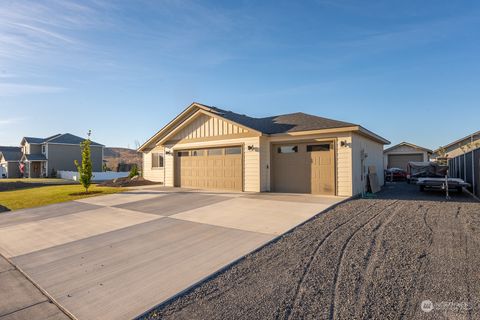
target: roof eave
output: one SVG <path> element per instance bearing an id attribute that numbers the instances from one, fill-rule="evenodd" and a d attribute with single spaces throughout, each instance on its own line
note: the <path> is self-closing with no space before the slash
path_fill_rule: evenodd
<path id="1" fill-rule="evenodd" d="M 170 130 L 174 130 L 176 125 L 182 125 L 190 117 L 196 114 L 198 110 L 192 111 L 196 108 L 202 110 L 206 113 L 213 116 L 217 116 L 230 123 L 233 123 L 237 125 L 248 129 L 259 134 L 259 135 L 263 135 L 263 133 L 257 130 L 236 122 L 223 117 L 221 113 L 205 105 L 195 102 L 194 102 L 167 124 L 153 136 L 149 139 L 137 149 L 137 152 L 142 152 L 150 145 L 156 141 L 161 141 L 168 135 Z M 162 134 L 164 136 L 161 140 Z M 156 145 L 159 143 L 157 142 L 154 144 Z"/>
<path id="2" fill-rule="evenodd" d="M 358 125 L 353 125 L 351 126 L 339 127 L 333 128 L 329 128 L 313 130 L 297 131 L 281 133 L 272 134 L 268 135 L 274 137 L 285 136 L 300 136 L 316 134 L 341 133 L 339 132 L 357 132 L 374 140 L 383 144 L 390 144 L 390 141 Z"/>

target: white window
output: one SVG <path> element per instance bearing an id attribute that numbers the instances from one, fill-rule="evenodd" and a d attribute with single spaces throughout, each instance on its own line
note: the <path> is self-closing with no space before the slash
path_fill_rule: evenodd
<path id="1" fill-rule="evenodd" d="M 290 146 L 281 146 L 277 148 L 277 152 L 280 153 L 284 154 L 287 153 L 297 153 L 298 151 L 298 146 L 294 145 Z"/>
<path id="2" fill-rule="evenodd" d="M 46 152 L 46 145 L 42 145 L 42 154 L 45 154 Z"/>
<path id="3" fill-rule="evenodd" d="M 152 168 L 163 168 L 164 166 L 164 158 L 162 153 L 152 153 Z"/>

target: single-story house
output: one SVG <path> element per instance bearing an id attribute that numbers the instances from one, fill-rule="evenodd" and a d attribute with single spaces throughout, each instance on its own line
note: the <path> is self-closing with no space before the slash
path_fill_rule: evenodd
<path id="1" fill-rule="evenodd" d="M 15 178 L 20 176 L 19 164 L 22 154 L 21 147 L 16 147 L 0 146 L 0 178 Z"/>
<path id="2" fill-rule="evenodd" d="M 402 142 L 389 148 L 384 150 L 384 164 L 385 168 L 398 168 L 406 170 L 409 162 L 428 162 L 433 152 L 432 150 L 410 143 L 406 142 Z"/>
<path id="3" fill-rule="evenodd" d="M 296 113 L 260 118 L 255 118 L 198 103 L 193 103 L 188 107 L 141 146 L 138 150 L 143 153 L 143 174 L 146 179 L 163 183 L 168 186 L 208 189 L 218 189 L 255 192 L 273 191 L 278 192 L 307 193 L 346 196 L 358 194 L 364 191 L 368 166 L 375 166 L 378 174 L 379 184 L 383 186 L 383 147 L 389 141 L 359 125 L 320 117 L 303 113 Z"/>
<path id="4" fill-rule="evenodd" d="M 480 147 L 480 130 L 471 134 L 460 139 L 454 141 L 435 150 L 432 157 L 434 160 L 438 157 L 444 157 L 453 158 Z"/>

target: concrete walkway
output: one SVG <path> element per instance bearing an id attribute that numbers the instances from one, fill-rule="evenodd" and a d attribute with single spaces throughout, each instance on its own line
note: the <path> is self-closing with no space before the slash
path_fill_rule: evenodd
<path id="1" fill-rule="evenodd" d="M 71 319 L 66 315 L 54 304 L 20 272 L 8 261 L 0 255 L 0 320 L 42 319 L 59 320 Z"/>
<path id="2" fill-rule="evenodd" d="M 11 212 L 0 214 L 0 252 L 6 255 L 65 308 L 79 319 L 130 319 L 173 296 L 330 206 L 344 198 L 297 195 L 208 192 L 150 187 L 124 193 L 86 199 L 34 209 Z"/>

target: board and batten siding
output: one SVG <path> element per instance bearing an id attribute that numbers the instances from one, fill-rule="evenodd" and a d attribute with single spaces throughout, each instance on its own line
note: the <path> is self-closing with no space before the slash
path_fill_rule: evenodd
<path id="1" fill-rule="evenodd" d="M 157 147 L 153 149 L 152 149 L 147 152 L 143 152 L 143 177 L 146 179 L 151 181 L 164 183 L 165 163 L 165 157 L 164 160 L 164 168 L 152 168 L 152 153 L 160 153 L 164 155 L 164 148 L 162 147 Z"/>
<path id="2" fill-rule="evenodd" d="M 214 117 L 209 116 L 204 114 L 200 114 L 199 116 L 194 119 L 188 124 L 179 132 L 173 136 L 170 140 L 176 141 L 181 140 L 188 140 L 205 138 L 230 135 L 243 134 L 249 132 L 248 130 L 240 126 L 231 123 L 220 118 Z"/>
<path id="3" fill-rule="evenodd" d="M 353 196 L 361 193 L 365 190 L 366 184 L 366 180 L 362 178 L 362 163 L 361 159 L 362 149 L 367 155 L 364 162 L 364 170 L 365 176 L 368 172 L 368 166 L 375 166 L 376 168 L 378 180 L 380 186 L 384 186 L 384 171 L 383 148 L 383 144 L 377 142 L 355 133 L 352 133 L 352 146 L 353 174 L 352 178 L 353 184 Z"/>

